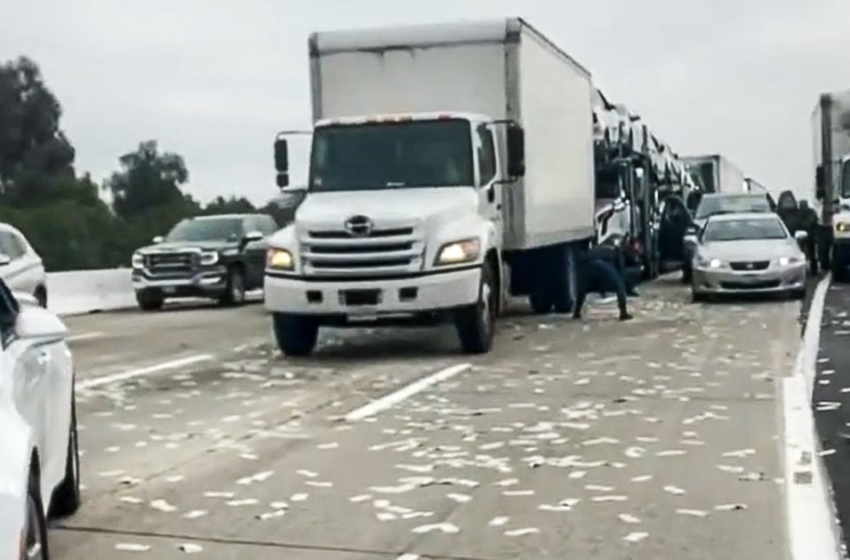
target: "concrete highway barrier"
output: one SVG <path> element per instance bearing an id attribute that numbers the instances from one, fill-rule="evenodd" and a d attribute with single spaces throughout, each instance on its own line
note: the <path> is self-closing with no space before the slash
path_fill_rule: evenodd
<path id="1" fill-rule="evenodd" d="M 47 285 L 48 293 L 48 307 L 53 311 L 62 315 L 80 314 L 132 307 L 136 305 L 134 293 L 132 286 L 130 269 L 108 269 L 102 270 L 73 271 L 49 273 Z"/>

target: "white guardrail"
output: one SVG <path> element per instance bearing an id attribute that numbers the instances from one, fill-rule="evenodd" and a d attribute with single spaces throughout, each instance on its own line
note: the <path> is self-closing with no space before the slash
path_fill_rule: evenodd
<path id="1" fill-rule="evenodd" d="M 136 302 L 131 280 L 131 269 L 109 269 L 47 273 L 48 308 L 60 315 L 71 315 L 135 307 Z"/>

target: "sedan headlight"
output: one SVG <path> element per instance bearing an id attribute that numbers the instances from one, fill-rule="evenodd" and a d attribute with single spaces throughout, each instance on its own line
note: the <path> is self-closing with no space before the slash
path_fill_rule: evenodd
<path id="1" fill-rule="evenodd" d="M 798 264 L 802 262 L 802 259 L 799 257 L 782 257 L 778 259 L 778 264 L 781 266 L 786 266 Z"/>
<path id="2" fill-rule="evenodd" d="M 267 268 L 281 270 L 292 270 L 294 267 L 294 259 L 292 253 L 283 249 L 272 248 L 267 251 L 267 260 L 266 258 Z"/>
<path id="3" fill-rule="evenodd" d="M 476 238 L 474 239 L 467 239 L 445 244 L 440 248 L 435 261 L 435 266 L 452 265 L 473 262 L 478 259 L 480 252 L 480 240 Z"/>
<path id="4" fill-rule="evenodd" d="M 142 268 L 144 265 L 144 255 L 138 252 L 137 252 L 132 255 L 132 268 Z"/>
<path id="5" fill-rule="evenodd" d="M 200 259 L 200 264 L 205 265 L 211 265 L 216 264 L 219 260 L 219 252 L 202 252 Z"/>
<path id="6" fill-rule="evenodd" d="M 701 267 L 714 268 L 714 269 L 721 268 L 723 264 L 721 260 L 717 259 L 711 259 L 701 255 L 698 255 L 696 258 L 697 265 Z"/>

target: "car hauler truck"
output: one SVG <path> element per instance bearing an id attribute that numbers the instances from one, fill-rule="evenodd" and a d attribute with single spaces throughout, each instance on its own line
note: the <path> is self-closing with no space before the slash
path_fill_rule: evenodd
<path id="1" fill-rule="evenodd" d="M 850 265 L 850 90 L 821 94 L 812 114 L 812 136 L 814 152 L 815 197 L 802 197 L 817 200 L 815 206 L 819 214 L 818 257 L 822 266 L 831 268 L 834 280 L 844 280 L 847 276 L 847 270 Z"/>
<path id="2" fill-rule="evenodd" d="M 509 295 L 527 295 L 535 312 L 570 311 L 574 297 L 574 253 L 586 249 L 594 235 L 594 186 L 591 76 L 588 71 L 520 18 L 457 24 L 439 24 L 312 34 L 309 40 L 313 125 L 307 196 L 296 211 L 294 223 L 270 238 L 264 301 L 273 318 L 273 330 L 280 349 L 288 355 L 307 355 L 315 348 L 319 327 L 452 321 L 465 352 L 482 354 L 491 348 L 496 319 Z M 288 134 L 280 133 L 274 144 L 279 187 L 289 184 Z"/>

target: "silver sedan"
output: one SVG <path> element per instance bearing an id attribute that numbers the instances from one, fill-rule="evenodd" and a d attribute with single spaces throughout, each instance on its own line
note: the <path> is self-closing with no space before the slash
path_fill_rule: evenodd
<path id="1" fill-rule="evenodd" d="M 792 236 L 777 215 L 770 213 L 740 213 L 715 216 L 709 219 L 698 234 L 687 236 L 685 240 L 693 257 L 692 293 L 694 301 L 701 301 L 712 295 L 754 293 L 786 293 L 797 299 L 802 299 L 805 295 L 807 276 L 807 263 L 805 255 L 799 245 L 805 237 L 805 232 L 798 232 L 796 236 Z"/>

